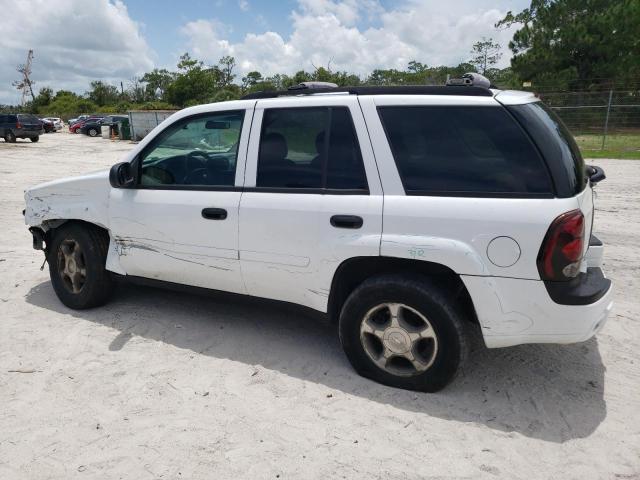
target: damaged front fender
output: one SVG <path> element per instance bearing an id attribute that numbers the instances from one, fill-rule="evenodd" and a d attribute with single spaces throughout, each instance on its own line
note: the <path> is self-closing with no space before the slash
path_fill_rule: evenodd
<path id="1" fill-rule="evenodd" d="M 42 184 L 29 189 L 25 193 L 25 223 L 30 227 L 38 227 L 44 232 L 68 220 L 80 220 L 95 224 L 108 229 L 108 200 L 110 187 L 108 179 L 108 170 L 76 177 L 68 178 Z"/>
<path id="2" fill-rule="evenodd" d="M 47 252 L 47 232 L 58 227 L 68 221 L 82 221 L 96 225 L 109 231 L 109 220 L 108 213 L 110 189 L 109 176 L 109 171 L 100 171 L 81 176 L 62 179 L 38 185 L 25 191 L 25 199 L 26 207 L 24 211 L 25 222 L 33 236 L 33 248 Z M 107 269 L 119 273 L 124 273 L 119 264 L 118 255 L 114 253 L 115 245 L 112 238 L 107 261 Z"/>

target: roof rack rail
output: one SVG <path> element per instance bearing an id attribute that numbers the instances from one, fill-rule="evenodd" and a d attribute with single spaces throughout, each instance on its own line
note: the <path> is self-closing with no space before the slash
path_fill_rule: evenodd
<path id="1" fill-rule="evenodd" d="M 415 85 L 411 86 L 350 86 L 323 88 L 305 88 L 282 91 L 260 91 L 245 95 L 241 99 L 264 99 L 291 96 L 298 96 L 333 93 L 342 93 L 356 95 L 447 95 L 470 96 L 493 96 L 493 94 L 488 88 L 479 86 L 467 86 L 463 88 L 456 86 L 449 85 L 445 86 L 432 86 Z"/>

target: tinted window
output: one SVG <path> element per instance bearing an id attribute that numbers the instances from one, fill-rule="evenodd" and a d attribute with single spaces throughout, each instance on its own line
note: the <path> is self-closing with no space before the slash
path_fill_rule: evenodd
<path id="1" fill-rule="evenodd" d="M 41 121 L 38 118 L 33 115 L 27 114 L 18 114 L 17 116 L 19 121 L 22 123 L 29 124 L 37 124 Z"/>
<path id="2" fill-rule="evenodd" d="M 380 114 L 406 192 L 410 194 L 498 196 L 502 195 L 547 196 L 551 194 L 551 186 L 547 171 L 535 148 L 522 130 L 505 109 L 498 107 L 467 107 L 459 106 L 397 107 L 379 107 Z"/>
<path id="3" fill-rule="evenodd" d="M 510 110 L 531 136 L 544 156 L 551 171 L 555 182 L 558 196 L 563 197 L 570 197 L 582 191 L 586 185 L 585 164 L 578 147 L 575 141 L 564 124 L 550 108 L 540 102 L 521 105 L 509 106 Z"/>
<path id="4" fill-rule="evenodd" d="M 312 108 L 268 109 L 264 111 L 260 144 L 256 186 L 261 187 L 280 188 L 366 190 L 367 184 L 361 154 L 349 111 L 346 107 Z"/>
<path id="5" fill-rule="evenodd" d="M 245 111 L 235 111 L 201 115 L 182 120 L 168 127 L 154 139 L 150 147 L 143 153 L 141 165 L 141 184 L 151 186 L 165 185 L 202 186 L 234 186 L 238 145 Z"/>

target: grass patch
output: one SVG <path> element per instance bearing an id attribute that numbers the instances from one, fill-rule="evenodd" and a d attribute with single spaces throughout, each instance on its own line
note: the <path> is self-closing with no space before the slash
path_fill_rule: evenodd
<path id="1" fill-rule="evenodd" d="M 590 159 L 612 159 L 635 160 L 640 160 L 640 152 L 612 150 L 605 149 L 607 150 L 581 150 L 584 159 Z"/>
<path id="2" fill-rule="evenodd" d="M 583 157 L 588 158 L 609 158 L 632 159 L 640 160 L 640 133 L 626 133 L 624 134 L 617 134 L 607 135 L 604 149 L 602 149 L 602 135 L 595 135 L 591 134 L 575 136 L 576 141 L 581 150 Z"/>

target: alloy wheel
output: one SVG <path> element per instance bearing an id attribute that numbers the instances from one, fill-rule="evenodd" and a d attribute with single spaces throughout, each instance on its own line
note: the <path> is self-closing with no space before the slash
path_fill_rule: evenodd
<path id="1" fill-rule="evenodd" d="M 86 264 L 84 254 L 79 243 L 72 239 L 65 239 L 60 245 L 58 249 L 58 270 L 65 286 L 69 291 L 75 294 L 80 293 L 86 281 Z"/>
<path id="2" fill-rule="evenodd" d="M 382 303 L 369 310 L 363 318 L 360 329 L 360 340 L 367 355 L 378 367 L 394 375 L 407 376 L 414 376 L 425 372 L 434 362 L 438 349 L 438 341 L 436 333 L 427 318 L 415 309 L 402 303 Z"/>

